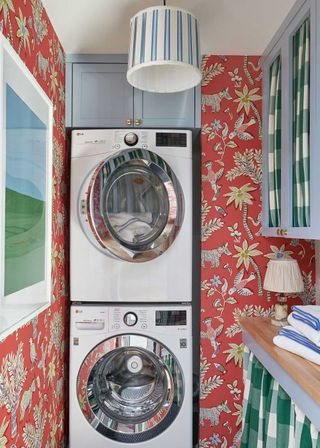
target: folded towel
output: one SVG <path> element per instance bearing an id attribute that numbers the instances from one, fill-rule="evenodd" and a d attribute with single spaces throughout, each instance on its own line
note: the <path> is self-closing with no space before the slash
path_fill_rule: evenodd
<path id="1" fill-rule="evenodd" d="M 286 326 L 279 331 L 278 335 L 283 336 L 285 336 L 294 341 L 299 343 L 304 346 L 314 351 L 318 354 L 320 355 L 320 347 L 317 346 L 306 337 L 300 332 L 294 328 L 290 326 Z"/>
<path id="2" fill-rule="evenodd" d="M 290 326 L 287 326 L 280 330 L 279 334 L 273 338 L 274 344 L 281 348 L 304 358 L 316 364 L 320 365 L 320 348 L 313 344 L 306 338 L 297 330 Z M 305 343 L 301 343 L 302 340 Z"/>
<path id="3" fill-rule="evenodd" d="M 320 331 L 320 306 L 312 305 L 306 305 L 304 306 L 294 306 L 292 307 L 293 311 L 293 315 L 296 319 L 301 321 L 313 328 L 314 330 L 319 331 Z"/>
<path id="4" fill-rule="evenodd" d="M 318 331 L 301 321 L 296 319 L 293 314 L 292 312 L 288 317 L 288 323 L 292 326 L 298 330 L 305 336 L 318 346 L 320 347 L 320 331 Z"/>

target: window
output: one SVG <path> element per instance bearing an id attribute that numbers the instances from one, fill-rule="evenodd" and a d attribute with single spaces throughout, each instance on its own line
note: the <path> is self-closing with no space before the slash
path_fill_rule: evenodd
<path id="1" fill-rule="evenodd" d="M 0 178 L 1 186 L 0 211 L 0 255 L 1 259 L 0 282 L 0 338 L 4 336 L 40 312 L 50 304 L 51 292 L 51 215 L 52 201 L 51 197 L 52 161 L 52 104 L 40 87 L 6 40 L 1 36 L 1 74 L 0 95 L 2 106 L 0 116 L 2 123 L 0 128 L 2 145 Z"/>

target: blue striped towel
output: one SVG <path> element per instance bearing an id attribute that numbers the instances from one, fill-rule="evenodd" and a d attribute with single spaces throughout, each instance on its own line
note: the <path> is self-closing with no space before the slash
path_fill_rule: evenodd
<path id="1" fill-rule="evenodd" d="M 293 312 L 293 316 L 295 319 L 300 321 L 311 327 L 316 331 L 320 331 L 320 306 L 312 305 L 308 305 L 304 306 L 293 306 L 292 308 Z"/>
<path id="2" fill-rule="evenodd" d="M 320 347 L 319 347 L 312 342 L 306 337 L 296 330 L 287 326 L 287 327 L 282 328 L 278 334 L 280 336 L 284 336 L 312 350 L 318 354 L 320 355 Z"/>

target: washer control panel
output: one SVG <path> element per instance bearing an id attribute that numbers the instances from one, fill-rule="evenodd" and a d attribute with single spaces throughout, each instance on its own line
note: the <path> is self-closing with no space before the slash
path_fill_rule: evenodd
<path id="1" fill-rule="evenodd" d="M 112 306 L 98 305 L 73 305 L 71 308 L 71 332 L 72 336 L 76 336 L 83 334 L 108 334 L 109 332 L 122 333 L 127 333 L 132 331 L 135 333 L 153 332 L 171 334 L 179 333 L 192 334 L 191 315 L 191 305 L 169 305 L 164 304 L 158 305 L 146 305 L 132 304 L 128 303 L 127 305 L 116 305 Z M 132 368 L 135 369 L 135 363 L 133 362 Z"/>

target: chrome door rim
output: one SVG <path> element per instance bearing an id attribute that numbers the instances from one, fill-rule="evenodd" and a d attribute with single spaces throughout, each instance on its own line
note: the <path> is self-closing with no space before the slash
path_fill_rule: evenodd
<path id="1" fill-rule="evenodd" d="M 184 214 L 184 199 L 182 189 L 178 180 L 169 165 L 158 155 L 150 151 L 142 149 L 132 148 L 117 153 L 106 159 L 95 168 L 94 172 L 89 175 L 90 181 L 85 183 L 86 187 L 83 188 L 79 198 L 80 216 L 84 201 L 86 205 L 86 219 L 81 220 L 86 234 L 100 249 L 117 258 L 131 262 L 145 262 L 153 259 L 159 256 L 163 253 L 172 245 L 180 230 L 182 225 Z M 102 235 L 96 225 L 94 218 L 94 206 L 93 199 L 98 177 L 102 169 L 104 169 L 106 183 L 115 171 L 125 165 L 145 168 L 149 170 L 160 179 L 164 186 L 168 196 L 169 207 L 168 214 L 168 220 L 161 232 L 152 243 L 142 246 L 137 250 L 133 250 L 118 240 L 107 220 L 102 218 L 104 225 L 104 231 Z M 93 237 L 89 236 L 88 231 Z"/>
<path id="2" fill-rule="evenodd" d="M 84 416 L 93 428 L 106 437 L 115 440 L 127 443 L 136 443 L 148 440 L 160 434 L 170 426 L 180 411 L 184 397 L 184 379 L 181 367 L 172 353 L 163 345 L 154 339 L 139 335 L 133 334 L 125 334 L 110 338 L 100 343 L 89 353 L 79 369 L 77 380 L 77 395 L 79 404 Z M 121 417 L 117 420 L 105 414 L 97 404 L 97 400 L 94 394 L 93 381 L 97 365 L 106 355 L 123 348 L 140 348 L 156 357 L 163 367 L 168 377 L 168 390 L 161 405 L 155 414 L 147 420 L 135 423 L 122 421 Z"/>

